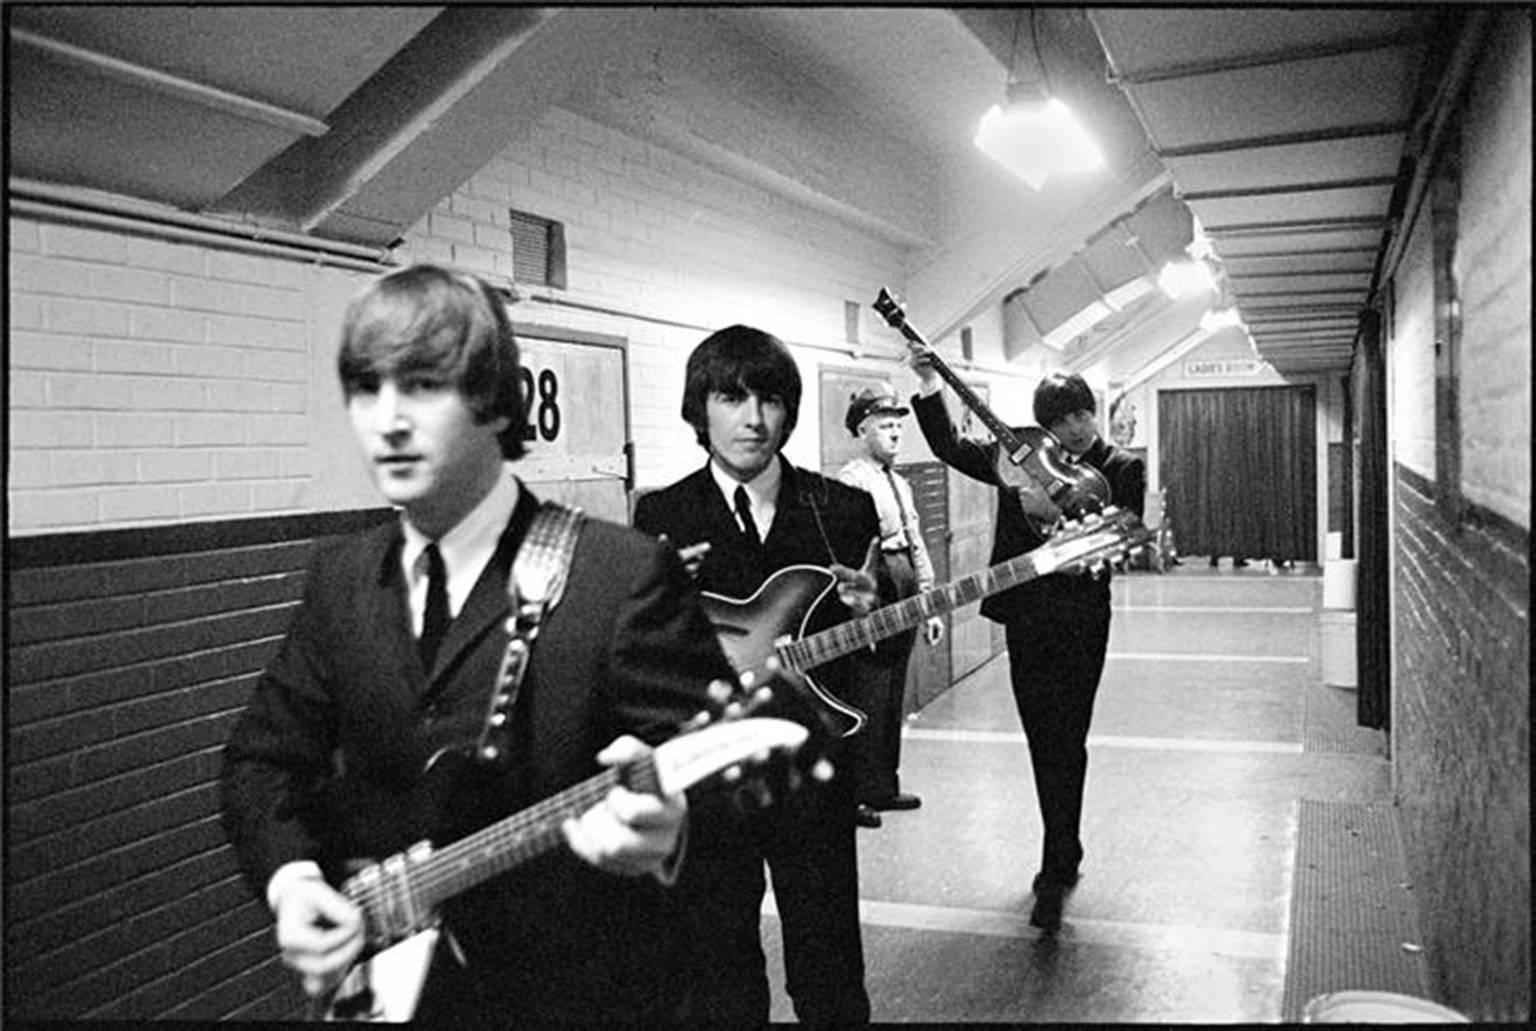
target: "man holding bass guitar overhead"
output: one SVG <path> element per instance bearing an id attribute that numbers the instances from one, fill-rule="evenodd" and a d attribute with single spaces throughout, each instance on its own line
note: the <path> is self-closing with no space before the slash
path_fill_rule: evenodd
<path id="1" fill-rule="evenodd" d="M 1012 690 L 1027 739 L 1044 829 L 1041 865 L 1032 883 L 1035 898 L 1030 923 L 1051 933 L 1060 926 L 1066 896 L 1077 883 L 1084 852 L 1079 832 L 1087 763 L 1086 744 L 1094 702 L 1105 659 L 1111 615 L 1108 570 L 1098 573 L 1057 573 L 1024 583 L 984 600 L 981 615 L 1005 625 Z M 985 444 L 958 436 L 944 402 L 939 358 L 927 346 L 913 342 L 910 363 L 921 384 L 912 406 L 929 447 L 939 459 L 972 478 L 999 487 L 991 565 L 1042 546 L 1060 512 L 1045 489 L 1018 476 L 996 441 Z M 1094 395 L 1081 376 L 1054 373 L 1038 384 L 1033 401 L 1035 420 L 1055 437 L 1053 442 L 1080 462 L 1098 470 L 1108 482 L 1111 505 L 1142 515 L 1146 474 L 1142 460 L 1102 440 L 1097 433 Z"/>
<path id="2" fill-rule="evenodd" d="M 704 592 L 750 600 L 776 572 L 795 565 L 825 567 L 836 577 L 810 615 L 821 627 L 871 610 L 877 599 L 873 569 L 878 556 L 878 520 L 870 495 L 790 464 L 779 452 L 796 424 L 803 387 L 794 359 L 781 340 L 756 328 L 736 324 L 709 335 L 687 359 L 681 412 L 709 459 L 698 471 L 637 500 L 634 527 L 670 539 Z M 842 754 L 831 752 L 835 773 L 829 783 L 808 786 L 776 806 L 738 821 L 711 820 L 712 833 L 695 835 L 678 887 L 691 924 L 696 1006 L 689 1018 L 729 1026 L 760 1026 L 770 1019 L 770 999 L 759 927 L 767 862 L 782 927 L 786 988 L 800 1022 L 819 1025 L 865 1023 L 870 1019 L 859 918 L 854 786 Z M 817 677 L 832 696 L 825 717 L 844 734 L 856 728 L 863 714 L 836 703 L 862 657 L 852 654 L 819 670 Z"/>

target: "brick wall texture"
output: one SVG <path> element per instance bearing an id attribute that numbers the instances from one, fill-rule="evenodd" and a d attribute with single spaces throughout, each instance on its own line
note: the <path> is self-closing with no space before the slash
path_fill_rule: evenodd
<path id="1" fill-rule="evenodd" d="M 1428 233 L 1417 227 L 1409 269 L 1420 290 L 1396 284 L 1400 310 L 1390 360 L 1398 368 L 1392 430 L 1396 439 L 1393 628 L 1394 653 L 1392 753 L 1403 837 L 1436 998 L 1478 1020 L 1525 1020 L 1530 1011 L 1530 762 L 1529 743 L 1530 251 L 1531 39 L 1528 13 L 1500 15 L 1463 110 L 1462 187 L 1454 265 L 1462 307 L 1460 400 L 1462 467 L 1460 489 L 1468 515 L 1454 522 L 1435 506 L 1433 328 L 1424 273 L 1430 263 Z"/>
<path id="2" fill-rule="evenodd" d="M 213 532 L 206 551 L 177 548 L 174 531 L 128 542 L 132 555 L 76 562 L 83 546 L 98 551 L 124 535 L 105 535 L 29 560 L 27 548 L 12 556 L 7 598 L 6 871 L 6 1008 L 15 1018 L 286 1018 L 300 1005 L 293 977 L 277 965 L 269 916 L 241 882 L 218 820 L 219 753 L 230 726 L 284 629 L 301 591 L 309 540 L 281 540 L 269 529 L 267 542 L 224 546 Z"/>

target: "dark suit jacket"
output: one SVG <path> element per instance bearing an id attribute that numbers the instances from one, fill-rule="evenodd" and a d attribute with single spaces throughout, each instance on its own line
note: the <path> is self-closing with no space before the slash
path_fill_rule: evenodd
<path id="1" fill-rule="evenodd" d="M 674 551 L 625 528 L 588 519 L 582 529 L 563 598 L 544 621 L 513 713 L 513 765 L 506 771 L 454 779 L 422 777 L 423 764 L 444 743 L 474 740 L 506 647 L 507 571 L 538 504 L 525 488 L 496 553 L 450 628 L 430 677 L 417 659 L 398 556 L 402 538 L 397 522 L 321 547 L 312 562 L 302 603 L 280 650 L 261 678 L 225 749 L 224 820 L 245 872 L 259 898 L 273 870 L 292 859 L 315 858 L 331 873 L 346 857 L 380 857 L 422 838 L 444 808 L 458 831 L 527 806 L 599 771 L 593 755 L 625 731 L 653 743 L 668 737 L 679 722 L 703 708 L 709 679 L 732 674 Z M 475 968 L 491 973 L 521 1013 L 563 1019 L 612 1019 L 650 1011 L 659 995 L 676 987 L 666 940 L 673 925 L 669 893 L 650 878 L 620 878 L 597 871 L 559 848 L 448 903 L 444 914 Z"/>
<path id="2" fill-rule="evenodd" d="M 760 551 L 750 547 L 707 466 L 665 488 L 640 497 L 633 520 L 634 528 L 650 534 L 665 534 L 678 549 L 707 540 L 713 545 L 696 574 L 698 589 L 742 600 L 750 597 L 773 572 L 795 563 L 826 567 L 836 562 L 856 569 L 862 566 L 870 540 L 878 537 L 878 518 L 870 495 L 829 478 L 793 466 L 781 458 L 783 472 L 775 517 Z M 832 594 L 814 612 L 811 630 L 848 619 L 852 614 Z M 849 675 L 846 659 L 816 669 L 817 682 L 843 698 L 842 680 Z"/>
<path id="3" fill-rule="evenodd" d="M 1012 622 L 1031 614 L 1060 610 L 1066 613 L 1083 608 L 1107 610 L 1109 603 L 1109 573 L 1098 576 L 1069 573 L 1049 575 L 1017 586 L 982 601 L 981 615 L 998 622 Z M 911 402 L 921 429 L 936 457 L 970 477 L 995 486 L 1000 484 L 997 473 L 998 446 L 995 441 L 984 443 L 958 436 L 941 393 L 925 397 L 914 395 Z M 1111 504 L 1142 515 L 1145 490 L 1145 468 L 1143 460 L 1099 439 L 1080 459 L 1104 474 L 1111 488 Z M 1046 543 L 1026 518 L 1012 491 L 1000 489 L 997 494 L 994 540 L 989 564 L 995 565 Z"/>

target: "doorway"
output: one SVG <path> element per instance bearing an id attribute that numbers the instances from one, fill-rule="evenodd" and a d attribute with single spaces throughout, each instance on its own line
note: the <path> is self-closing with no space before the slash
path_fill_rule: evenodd
<path id="1" fill-rule="evenodd" d="M 1313 385 L 1274 387 L 1160 391 L 1158 400 L 1160 481 L 1165 495 L 1165 512 L 1173 527 L 1180 553 L 1312 563 L 1317 562 L 1316 391 Z"/>

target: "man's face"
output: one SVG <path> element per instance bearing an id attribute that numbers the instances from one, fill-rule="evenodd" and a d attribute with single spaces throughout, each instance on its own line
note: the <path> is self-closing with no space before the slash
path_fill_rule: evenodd
<path id="1" fill-rule="evenodd" d="M 886 412 L 877 412 L 862 420 L 859 425 L 859 438 L 871 458 L 882 464 L 888 465 L 895 461 L 903 429 L 902 418 L 894 413 Z"/>
<path id="2" fill-rule="evenodd" d="M 357 390 L 347 400 L 351 426 L 371 469 L 376 485 L 387 501 L 403 508 L 414 525 L 430 536 L 437 536 L 451 528 L 485 496 L 501 473 L 502 459 L 497 435 L 510 424 L 505 416 L 481 424 L 458 388 L 426 376 L 412 375 L 382 380 L 376 388 Z"/>
<path id="3" fill-rule="evenodd" d="M 1074 455 L 1081 455 L 1089 449 L 1097 438 L 1098 432 L 1094 411 L 1087 409 L 1081 409 L 1068 414 L 1046 428 L 1059 439 L 1065 449 Z"/>
<path id="4" fill-rule="evenodd" d="M 752 391 L 711 391 L 706 400 L 705 409 L 710 452 L 719 465 L 731 476 L 741 482 L 750 481 L 765 469 L 777 454 L 782 443 L 787 410 L 782 397 L 764 396 Z"/>

